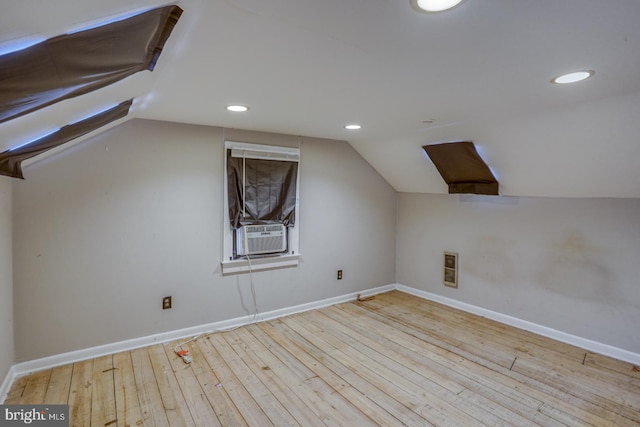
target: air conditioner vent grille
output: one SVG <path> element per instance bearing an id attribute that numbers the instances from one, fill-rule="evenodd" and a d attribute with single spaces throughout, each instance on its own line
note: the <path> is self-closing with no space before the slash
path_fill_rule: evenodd
<path id="1" fill-rule="evenodd" d="M 286 251 L 287 247 L 286 227 L 281 224 L 267 224 L 265 225 L 249 225 L 241 227 L 236 231 L 236 240 L 237 254 L 240 256 L 263 254 L 278 253 Z"/>
<path id="2" fill-rule="evenodd" d="M 282 227 L 284 227 L 280 224 L 277 224 L 273 225 L 257 225 L 245 226 L 246 230 L 246 232 L 251 233 L 274 232 L 278 232 L 282 231 Z"/>

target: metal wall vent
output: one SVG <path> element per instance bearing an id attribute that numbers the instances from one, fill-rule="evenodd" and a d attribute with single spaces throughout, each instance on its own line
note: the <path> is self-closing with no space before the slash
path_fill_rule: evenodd
<path id="1" fill-rule="evenodd" d="M 443 275 L 444 285 L 447 286 L 457 288 L 458 286 L 458 253 L 448 252 L 444 251 L 444 271 Z"/>

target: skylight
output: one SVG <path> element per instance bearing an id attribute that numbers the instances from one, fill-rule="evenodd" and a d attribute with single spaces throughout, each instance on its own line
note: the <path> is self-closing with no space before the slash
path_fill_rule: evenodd
<path id="1" fill-rule="evenodd" d="M 36 138 L 30 140 L 26 142 L 20 144 L 14 147 L 8 149 L 9 152 L 14 151 L 27 146 L 28 145 L 35 143 L 49 136 L 54 134 L 60 130 L 60 128 L 56 128 Z"/>
<path id="2" fill-rule="evenodd" d="M 16 178 L 24 178 L 22 170 L 22 162 L 37 156 L 87 134 L 127 116 L 133 103 L 133 98 L 91 116 L 50 132 L 40 137 L 21 144 L 10 149 L 4 152 L 0 153 L 0 175 L 10 176 Z"/>
<path id="3" fill-rule="evenodd" d="M 51 38 L 27 47 L 13 46 L 14 50 L 0 57 L 0 123 L 10 120 L 64 100 L 91 92 L 114 83 L 141 71 L 154 69 L 165 43 L 182 13 L 182 9 L 177 6 L 166 6 L 119 19 L 108 24 L 102 22 L 101 26 Z M 18 54 L 16 48 L 22 48 Z"/>
<path id="4" fill-rule="evenodd" d="M 97 28 L 114 23 L 125 20 L 149 11 L 150 9 L 145 9 L 133 12 L 129 12 L 125 14 L 116 16 L 111 18 L 105 19 L 68 31 L 65 35 L 70 35 L 89 30 Z"/>
<path id="5" fill-rule="evenodd" d="M 2 45 L 0 45 L 0 56 L 6 55 L 12 53 L 20 51 L 31 47 L 46 40 L 44 37 L 32 37 L 30 38 L 22 39 L 17 41 L 13 41 Z"/>
<path id="6" fill-rule="evenodd" d="M 499 184 L 491 170 L 479 154 L 473 142 L 465 141 L 422 146 L 448 186 L 450 194 L 472 194 L 499 195 Z"/>

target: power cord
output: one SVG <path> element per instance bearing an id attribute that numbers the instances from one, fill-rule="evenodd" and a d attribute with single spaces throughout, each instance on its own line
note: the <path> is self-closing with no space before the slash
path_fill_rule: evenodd
<path id="1" fill-rule="evenodd" d="M 194 342 L 198 339 L 218 332 L 227 332 L 232 331 L 246 325 L 241 325 L 233 327 L 217 329 L 197 335 L 186 341 L 177 344 L 173 349 L 174 353 L 182 358 L 182 359 L 186 364 L 190 364 L 194 360 L 187 349 L 183 349 L 182 346 Z M 256 323 L 258 320 L 259 312 L 253 277 L 253 271 L 251 259 L 247 254 L 246 258 L 248 262 L 250 283 L 250 289 L 252 297 L 254 313 L 248 325 Z M 239 280 L 238 285 L 239 287 Z"/>

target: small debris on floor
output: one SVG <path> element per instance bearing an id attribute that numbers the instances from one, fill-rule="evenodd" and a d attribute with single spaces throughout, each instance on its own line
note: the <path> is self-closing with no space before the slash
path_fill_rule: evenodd
<path id="1" fill-rule="evenodd" d="M 374 295 L 367 297 L 361 297 L 361 295 L 359 294 L 357 294 L 357 301 L 360 302 L 364 302 L 369 301 L 375 299 L 375 297 Z"/>

